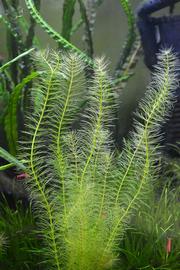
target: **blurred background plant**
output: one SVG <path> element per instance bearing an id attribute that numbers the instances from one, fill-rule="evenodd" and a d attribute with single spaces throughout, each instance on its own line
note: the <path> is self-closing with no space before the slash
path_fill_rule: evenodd
<path id="1" fill-rule="evenodd" d="M 179 209 L 180 205 L 179 199 L 180 191 L 179 187 L 175 189 L 170 188 L 171 184 L 171 179 L 162 190 L 161 194 L 159 194 L 159 188 L 156 188 L 156 183 L 149 195 L 146 202 L 136 214 L 131 221 L 130 229 L 128 229 L 121 246 L 121 251 L 122 269 L 134 270 L 137 269 L 146 269 L 151 270 L 155 269 L 162 270 L 168 269 L 177 270 L 179 269 L 180 253 L 180 213 Z"/>
<path id="2" fill-rule="evenodd" d="M 16 270 L 21 269 L 19 270 L 33 269 L 40 270 L 42 266 L 38 263 L 41 261 L 41 255 L 42 241 L 36 230 L 35 234 L 36 224 L 33 216 L 31 207 L 25 208 L 21 201 L 17 202 L 14 209 L 10 209 L 9 205 L 3 196 L 3 201 L 1 198 L 0 209 L 0 233 L 1 237 L 0 239 L 1 243 L 0 248 L 0 269 Z"/>

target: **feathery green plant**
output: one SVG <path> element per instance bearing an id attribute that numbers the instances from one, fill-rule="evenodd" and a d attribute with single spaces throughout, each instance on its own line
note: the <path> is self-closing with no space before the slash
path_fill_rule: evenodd
<path id="1" fill-rule="evenodd" d="M 93 79 L 86 94 L 88 93 L 88 104 L 79 130 L 72 130 L 72 124 L 76 119 L 78 105 L 82 102 L 87 85 L 84 76 L 84 69 L 83 60 L 75 54 L 62 54 L 45 52 L 37 54 L 35 58 L 37 69 L 40 73 L 32 91 L 36 104 L 34 115 L 30 115 L 27 122 L 27 132 L 29 136 L 21 146 L 20 154 L 26 161 L 27 167 L 26 172 L 29 176 L 27 184 L 34 206 L 34 211 L 38 217 L 40 229 L 46 244 L 44 252 L 47 269 L 68 270 L 80 269 L 93 270 L 113 269 L 118 263 L 119 241 L 123 236 L 129 220 L 135 209 L 143 202 L 156 170 L 155 163 L 157 153 L 159 149 L 157 145 L 159 127 L 171 105 L 172 97 L 172 90 L 176 88 L 175 63 L 174 57 L 168 49 L 159 56 L 159 63 L 146 96 L 137 114 L 139 120 L 135 126 L 135 130 L 129 140 L 125 142 L 125 148 L 121 154 L 114 154 L 113 149 L 113 144 L 109 130 L 113 119 L 114 95 L 104 62 L 100 59 L 96 59 L 96 67 Z"/>

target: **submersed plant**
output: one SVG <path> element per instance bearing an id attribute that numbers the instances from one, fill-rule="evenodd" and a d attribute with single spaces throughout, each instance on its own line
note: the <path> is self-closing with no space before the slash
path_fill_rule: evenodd
<path id="1" fill-rule="evenodd" d="M 111 87 L 112 83 L 107 74 L 106 67 L 103 60 L 97 59 L 95 63 L 94 78 L 87 84 L 85 79 L 83 62 L 77 54 L 51 53 L 46 51 L 36 54 L 35 60 L 39 75 L 32 89 L 33 99 L 35 103 L 34 110 L 29 116 L 26 137 L 21 146 L 21 158 L 26 161 L 27 184 L 34 206 L 34 211 L 39 221 L 39 229 L 44 238 L 46 246 L 44 253 L 44 262 L 48 269 L 67 270 L 93 270 L 114 269 L 118 263 L 119 243 L 128 224 L 128 220 L 145 198 L 156 170 L 155 164 L 157 157 L 158 148 L 157 143 L 159 135 L 158 130 L 171 104 L 172 98 L 172 90 L 176 87 L 175 78 L 175 60 L 170 51 L 163 52 L 159 58 L 160 62 L 146 96 L 137 114 L 140 121 L 136 122 L 135 129 L 129 140 L 125 142 L 124 150 L 119 154 L 114 151 L 110 132 L 113 115 L 114 99 L 114 91 Z M 86 107 L 83 111 L 82 119 L 76 130 L 71 128 L 77 124 L 81 110 L 81 106 L 86 101 Z"/>
<path id="2" fill-rule="evenodd" d="M 160 195 L 157 196 L 156 187 L 150 192 L 147 200 L 147 204 L 141 207 L 136 216 L 132 218 L 130 229 L 126 232 L 124 239 L 121 244 L 121 249 L 122 269 L 129 269 L 136 270 L 134 269 L 163 270 L 167 269 L 175 270 L 179 270 L 180 252 L 180 238 L 179 240 L 180 232 L 180 223 L 179 225 L 180 216 L 179 205 L 180 207 L 179 196 L 179 188 L 171 190 L 169 186 L 166 185 L 163 189 Z"/>
<path id="3" fill-rule="evenodd" d="M 42 245 L 41 243 L 41 239 L 34 230 L 36 226 L 30 207 L 26 209 L 25 208 L 20 201 L 16 205 L 16 209 L 10 209 L 8 203 L 4 197 L 2 203 L 2 198 L 1 196 L 0 211 L 0 269 L 16 270 L 25 270 L 34 269 L 34 266 L 38 264 L 41 256 L 40 249 Z M 42 269 L 40 265 L 36 266 L 36 270 Z"/>

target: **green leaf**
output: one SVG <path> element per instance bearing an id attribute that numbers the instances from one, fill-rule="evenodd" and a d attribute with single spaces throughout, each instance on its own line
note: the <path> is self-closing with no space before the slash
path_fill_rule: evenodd
<path id="1" fill-rule="evenodd" d="M 14 155 L 16 154 L 16 146 L 18 138 L 18 122 L 17 115 L 18 107 L 18 103 L 22 90 L 26 84 L 36 77 L 37 77 L 38 73 L 36 72 L 32 72 L 32 73 L 23 79 L 14 89 L 10 97 L 8 106 L 7 113 L 5 117 L 5 128 L 6 136 L 8 141 L 9 149 L 10 153 Z"/>
<path id="2" fill-rule="evenodd" d="M 19 168 L 20 169 L 25 170 L 26 168 L 21 161 L 18 160 L 8 152 L 4 149 L 1 147 L 0 148 L 0 157 L 13 164 Z"/>
<path id="3" fill-rule="evenodd" d="M 34 49 L 35 48 L 31 48 L 31 49 L 24 52 L 11 60 L 3 65 L 3 66 L 0 67 L 0 72 L 1 72 L 7 68 L 13 63 L 17 61 L 21 58 L 27 55 L 28 54 L 30 54 Z"/>
<path id="4" fill-rule="evenodd" d="M 74 12 L 74 8 L 75 6 L 76 0 L 66 0 L 64 1 L 63 10 L 63 20 L 62 35 L 65 39 L 69 41 L 71 36 L 72 25 Z"/>
<path id="5" fill-rule="evenodd" d="M 4 123 L 3 122 L 4 116 L 7 110 L 8 103 L 9 99 L 9 93 L 6 89 L 5 87 L 4 78 L 0 78 L 1 82 L 0 80 L 0 124 Z"/>

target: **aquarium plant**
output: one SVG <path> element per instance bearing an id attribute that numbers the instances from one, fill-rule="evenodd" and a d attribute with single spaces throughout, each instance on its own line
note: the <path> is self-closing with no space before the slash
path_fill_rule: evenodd
<path id="1" fill-rule="evenodd" d="M 179 225 L 180 213 L 179 209 L 180 205 L 179 200 L 179 187 L 171 188 L 171 180 L 166 183 L 166 184 L 160 194 L 158 194 L 159 188 L 157 190 L 156 183 L 155 183 L 148 197 L 146 202 L 132 219 L 130 229 L 128 229 L 121 246 L 121 251 L 122 269 L 160 269 L 179 269 L 180 252 Z"/>
<path id="2" fill-rule="evenodd" d="M 16 208 L 11 210 L 7 201 L 4 197 L 0 204 L 0 234 L 2 237 L 0 240 L 2 244 L 0 246 L 0 269 L 17 270 L 42 269 L 39 263 L 41 259 L 42 255 L 41 254 L 42 240 L 40 236 L 38 236 L 37 231 L 35 234 L 36 223 L 30 206 L 25 208 L 21 201 L 15 203 Z"/>
<path id="3" fill-rule="evenodd" d="M 16 269 L 97 270 L 134 269 L 135 267 L 148 269 L 177 269 L 179 256 L 178 250 L 179 244 L 175 230 L 178 226 L 177 202 L 175 196 L 170 200 L 171 193 L 169 189 L 164 188 L 159 200 L 160 188 L 156 193 L 153 188 L 161 173 L 162 127 L 171 111 L 178 82 L 177 71 L 179 67 L 176 58 L 171 49 L 167 49 L 158 54 L 158 64 L 154 69 L 151 83 L 134 117 L 133 130 L 127 139 L 123 139 L 122 152 L 116 147 L 120 140 L 118 130 L 119 121 L 120 93 L 130 77 L 139 57 L 140 45 L 136 31 L 134 14 L 129 0 L 119 0 L 120 6 L 126 14 L 128 26 L 127 38 L 118 59 L 115 70 L 109 75 L 108 66 L 104 59 L 95 58 L 93 35 L 97 10 L 104 0 L 63 0 L 62 31 L 57 31 L 41 16 L 41 0 L 24 0 L 30 16 L 28 21 L 18 0 L 2 0 L 4 11 L 0 18 L 0 22 L 7 27 L 8 59 L 1 59 L 0 76 L 0 103 L 2 107 L 0 122 L 1 128 L 5 133 L 0 150 L 1 163 L 0 170 L 0 182 L 7 194 L 12 193 L 24 194 L 26 205 L 15 203 L 12 210 L 4 201 L 0 206 L 0 257 L 0 269 Z M 42 28 L 55 43 L 57 50 L 41 50 L 41 42 L 35 31 L 36 24 Z M 72 38 L 82 26 L 84 28 L 83 37 L 85 48 L 83 52 L 72 43 Z M 144 242 L 148 250 L 137 252 L 139 241 L 142 248 Z M 177 168 L 175 175 L 179 175 L 179 165 L 173 162 L 172 166 Z M 155 253 L 150 244 L 154 241 L 157 243 Z M 74 21 L 77 8 L 80 15 L 78 21 Z M 4 172 L 9 169 L 10 179 Z"/>
<path id="4" fill-rule="evenodd" d="M 7 58 L 3 56 L 1 57 L 0 80 L 1 81 L 0 88 L 3 113 L 0 123 L 1 133 L 0 137 L 1 141 L 12 155 L 16 155 L 17 148 L 17 143 L 20 132 L 23 128 L 24 114 L 29 102 L 29 90 L 30 82 L 32 78 L 31 73 L 31 60 L 28 52 L 32 51 L 32 47 L 35 43 L 35 35 L 34 31 L 35 27 L 35 23 L 32 18 L 28 24 L 24 16 L 18 0 L 6 1 L 8 0 L 2 0 L 1 4 L 4 10 L 0 16 L 0 23 L 5 25 L 6 29 L 7 45 Z M 34 5 L 39 9 L 40 0 L 34 1 Z"/>
<path id="5" fill-rule="evenodd" d="M 28 115 L 26 136 L 23 140 L 19 151 L 21 159 L 26 167 L 25 171 L 27 175 L 27 185 L 34 208 L 34 212 L 39 222 L 39 229 L 45 242 L 44 261 L 48 269 L 89 269 L 114 269 L 118 266 L 119 243 L 123 236 L 131 217 L 141 204 L 145 203 L 145 199 L 158 170 L 157 162 L 159 152 L 158 141 L 160 137 L 159 128 L 172 103 L 173 91 L 177 85 L 175 72 L 176 66 L 175 59 L 170 50 L 165 50 L 159 57 L 159 62 L 151 84 L 137 114 L 135 129 L 130 138 L 124 142 L 125 146 L 123 151 L 119 155 L 114 149 L 110 131 L 113 117 L 113 109 L 116 105 L 111 81 L 108 76 L 106 65 L 102 59 L 96 59 L 93 78 L 88 84 L 85 79 L 83 59 L 75 54 L 71 54 L 52 52 L 39 52 L 34 59 L 39 75 L 33 86 L 32 96 L 35 103 L 34 112 Z M 83 110 L 83 115 L 78 128 L 73 129 L 73 125 L 79 118 L 79 104 L 82 104 L 86 92 L 87 98 L 86 106 Z"/>

